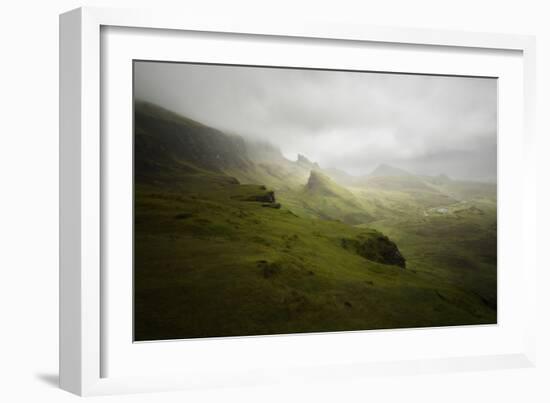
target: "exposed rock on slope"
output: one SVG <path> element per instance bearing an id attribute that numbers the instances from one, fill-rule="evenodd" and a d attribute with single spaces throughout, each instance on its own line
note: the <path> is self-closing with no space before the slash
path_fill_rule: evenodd
<path id="1" fill-rule="evenodd" d="M 275 203 L 275 195 L 273 191 L 266 191 L 265 193 L 261 194 L 252 195 L 245 199 L 247 201 L 254 201 L 268 203 Z"/>
<path id="2" fill-rule="evenodd" d="M 397 247 L 397 245 L 386 236 L 380 233 L 373 234 L 359 234 L 355 239 L 344 238 L 340 241 L 343 248 L 351 251 L 369 260 L 384 264 L 395 265 L 404 268 L 406 267 L 406 261 Z"/>

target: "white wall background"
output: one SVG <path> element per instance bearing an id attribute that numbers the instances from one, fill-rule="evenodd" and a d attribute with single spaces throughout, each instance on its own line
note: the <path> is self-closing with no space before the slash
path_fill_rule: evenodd
<path id="1" fill-rule="evenodd" d="M 545 262 L 549 237 L 543 229 L 550 223 L 548 211 L 542 207 L 550 205 L 550 194 L 548 185 L 550 134 L 548 114 L 550 110 L 550 11 L 546 1 L 524 0 L 520 1 L 476 0 L 445 1 L 441 0 L 387 0 L 339 1 L 280 0 L 274 1 L 232 0 L 128 1 L 13 0 L 3 2 L 0 8 L 0 184 L 0 400 L 7 402 L 69 402 L 78 398 L 56 388 L 57 379 L 58 275 L 58 14 L 81 5 L 93 5 L 115 7 L 178 7 L 182 12 L 231 16 L 236 14 L 269 15 L 276 20 L 289 16 L 380 25 L 459 29 L 479 31 L 535 34 L 538 41 L 538 92 L 539 212 L 539 260 Z M 436 375 L 367 378 L 329 384 L 306 384 L 297 386 L 233 389 L 94 398 L 101 401 L 134 402 L 194 401 L 201 402 L 270 402 L 289 401 L 348 402 L 359 401 L 386 402 L 400 401 L 417 402 L 550 402 L 550 297 L 546 289 L 550 276 L 544 271 L 549 265 L 543 263 L 539 280 L 540 322 L 538 354 L 540 364 L 534 369 Z"/>

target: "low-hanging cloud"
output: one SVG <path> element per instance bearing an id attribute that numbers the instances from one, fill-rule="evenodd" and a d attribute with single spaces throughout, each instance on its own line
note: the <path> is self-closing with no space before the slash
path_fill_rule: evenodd
<path id="1" fill-rule="evenodd" d="M 250 138 L 265 140 L 280 148 L 284 155 L 293 160 L 299 152 L 327 168 L 336 168 L 358 175 L 365 174 L 381 163 L 391 164 L 417 173 L 434 175 L 444 173 L 456 178 L 496 180 L 497 159 L 497 79 L 480 78 L 353 72 L 149 62 L 135 62 L 135 98 L 150 101 L 213 127 Z"/>

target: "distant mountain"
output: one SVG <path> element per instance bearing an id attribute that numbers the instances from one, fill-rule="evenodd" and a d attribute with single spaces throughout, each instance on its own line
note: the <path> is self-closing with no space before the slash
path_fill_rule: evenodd
<path id="1" fill-rule="evenodd" d="M 453 181 L 451 180 L 453 179 L 449 178 L 446 174 L 439 174 L 441 175 L 433 176 L 422 176 L 423 179 L 427 182 L 434 185 L 439 186 L 447 184 Z"/>
<path id="2" fill-rule="evenodd" d="M 333 180 L 342 185 L 349 186 L 354 186 L 357 182 L 361 180 L 361 177 L 351 175 L 344 171 L 333 167 L 329 168 L 323 169 L 323 172 L 333 179 Z"/>
<path id="3" fill-rule="evenodd" d="M 385 164 L 380 164 L 371 172 L 369 176 L 373 177 L 382 176 L 412 176 L 412 174 L 402 169 Z"/>
<path id="4" fill-rule="evenodd" d="M 424 193 L 437 194 L 441 193 L 437 185 L 444 182 L 446 177 L 424 177 L 413 174 L 403 169 L 385 164 L 379 164 L 368 176 L 360 178 L 356 183 L 358 187 L 387 191 L 419 194 Z M 447 199 L 446 195 L 442 198 Z M 444 200 L 438 200 L 439 203 Z"/>
<path id="5" fill-rule="evenodd" d="M 425 191 L 432 192 L 437 190 L 421 178 L 413 175 L 403 176 L 389 175 L 391 176 L 368 176 L 361 184 L 366 187 L 375 188 L 383 190 L 408 192 L 413 191 Z"/>
<path id="6" fill-rule="evenodd" d="M 362 191 L 363 198 L 369 202 L 372 207 L 369 211 L 375 216 L 390 216 L 397 211 L 405 212 L 413 206 L 422 209 L 452 203 L 457 200 L 445 191 L 441 185 L 446 182 L 444 177 L 436 178 L 418 176 L 402 169 L 385 164 L 381 164 L 369 175 L 357 179 L 351 186 Z"/>

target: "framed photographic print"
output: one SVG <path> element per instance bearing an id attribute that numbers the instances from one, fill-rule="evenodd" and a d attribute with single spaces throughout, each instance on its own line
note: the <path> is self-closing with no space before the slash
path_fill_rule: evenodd
<path id="1" fill-rule="evenodd" d="M 60 100 L 61 263 L 60 268 L 60 381 L 63 388 L 78 394 L 101 394 L 229 385 L 244 385 L 296 379 L 330 379 L 347 374 L 355 376 L 530 366 L 534 363 L 533 305 L 536 274 L 533 247 L 525 235 L 534 233 L 533 133 L 534 39 L 526 36 L 312 24 L 236 21 L 211 21 L 139 11 L 80 9 L 61 15 Z"/>
<path id="2" fill-rule="evenodd" d="M 497 78 L 444 76 L 354 71 L 304 69 L 146 61 L 134 61 L 134 340 L 138 341 L 233 336 L 489 324 L 497 324 Z"/>

